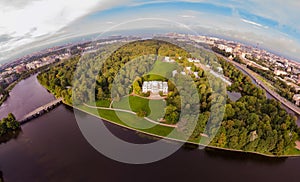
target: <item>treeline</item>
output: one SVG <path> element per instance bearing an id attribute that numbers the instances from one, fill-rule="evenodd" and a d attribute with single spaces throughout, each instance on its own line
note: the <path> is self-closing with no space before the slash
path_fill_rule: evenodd
<path id="1" fill-rule="evenodd" d="M 40 73 L 37 77 L 40 83 L 44 86 L 52 93 L 58 98 L 60 97 L 64 98 L 64 101 L 69 104 L 72 104 L 72 86 L 73 74 L 76 68 L 77 64 L 79 60 L 79 55 L 68 60 L 63 62 L 58 65 L 53 66 L 48 70 L 46 70 Z"/>
<path id="2" fill-rule="evenodd" d="M 228 77 L 232 81 L 232 85 L 227 88 L 230 91 L 240 92 L 242 95 L 243 96 L 254 96 L 260 99 L 262 99 L 266 98 L 265 92 L 254 84 L 252 83 L 251 78 L 247 76 L 244 74 L 230 63 L 226 61 L 222 58 L 219 58 L 219 61 L 222 66 L 224 76 Z"/>
<path id="3" fill-rule="evenodd" d="M 212 49 L 213 51 L 226 57 L 234 56 L 231 54 L 233 53 L 227 52 L 225 50 L 219 49 L 219 48 L 214 46 L 213 48 L 212 46 Z"/>

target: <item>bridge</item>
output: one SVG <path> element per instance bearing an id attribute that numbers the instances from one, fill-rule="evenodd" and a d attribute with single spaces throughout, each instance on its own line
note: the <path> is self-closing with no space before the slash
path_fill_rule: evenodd
<path id="1" fill-rule="evenodd" d="M 45 113 L 46 112 L 47 112 L 54 108 L 61 103 L 62 103 L 62 98 L 61 98 L 54 100 L 44 105 L 39 107 L 31 112 L 22 117 L 19 121 L 20 121 L 20 124 L 24 124 L 37 117 Z"/>

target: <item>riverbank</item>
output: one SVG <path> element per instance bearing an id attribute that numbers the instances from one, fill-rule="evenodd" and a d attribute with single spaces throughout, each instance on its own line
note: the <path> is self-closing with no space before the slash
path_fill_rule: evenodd
<path id="1" fill-rule="evenodd" d="M 56 62 L 56 63 L 43 66 L 34 70 L 30 70 L 26 72 L 24 72 L 21 74 L 20 74 L 18 79 L 6 87 L 5 89 L 7 93 L 3 95 L 3 96 L 0 100 L 0 106 L 8 99 L 10 95 L 10 91 L 21 81 L 28 78 L 33 75 L 39 73 L 39 72 L 47 69 L 52 66 L 56 66 L 55 65 L 60 63 L 61 62 Z"/>
<path id="2" fill-rule="evenodd" d="M 140 130 L 127 126 L 117 123 L 114 121 L 102 117 L 98 115 L 87 111 L 81 108 L 68 104 L 63 101 L 64 104 L 75 109 L 85 113 L 93 116 L 99 119 L 103 120 L 112 124 L 114 124 L 123 128 L 127 129 L 140 133 L 156 138 L 164 139 L 175 142 L 184 143 L 198 146 L 199 147 L 204 147 L 206 148 L 220 150 L 233 152 L 244 153 L 253 154 L 267 157 L 274 158 L 279 158 L 296 157 L 300 157 L 300 153 L 298 154 L 274 155 L 261 153 L 253 151 L 245 151 L 241 150 L 233 149 L 218 147 L 210 145 L 202 145 L 198 143 L 190 141 L 187 141 L 179 139 L 174 138 L 166 137 L 159 135 L 147 132 Z"/>
<path id="3" fill-rule="evenodd" d="M 129 165 L 114 161 L 97 152 L 85 139 L 79 129 L 73 112 L 80 112 L 81 116 L 92 122 L 103 122 L 90 114 L 83 113 L 63 104 L 50 112 L 41 116 L 22 126 L 22 131 L 17 138 L 9 141 L 0 145 L 0 158 L 4 181 L 82 181 L 83 178 L 87 181 L 96 181 L 100 179 L 107 181 L 132 181 L 132 175 L 136 178 L 141 179 L 148 175 L 146 181 L 155 181 L 159 175 L 161 181 L 167 181 L 171 180 L 180 181 L 192 181 L 200 177 L 206 180 L 215 181 L 226 179 L 233 182 L 237 182 L 245 180 L 250 182 L 259 179 L 263 179 L 277 181 L 295 181 L 298 176 L 297 170 L 300 166 L 300 158 L 296 157 L 286 158 L 265 157 L 261 155 L 249 154 L 242 152 L 232 152 L 223 150 L 206 148 L 205 150 L 200 150 L 196 149 L 197 145 L 184 145 L 175 153 L 163 160 L 141 166 L 139 165 Z M 34 109 L 55 99 L 51 93 L 47 92 L 45 88 L 40 85 L 34 76 L 23 81 L 16 86 L 12 92 L 12 95 L 2 107 L 2 115 L 7 115 L 7 112 L 15 111 L 16 115 L 21 117 Z M 130 143 L 143 144 L 155 142 L 158 138 L 138 132 L 120 127 L 112 123 L 103 121 L 109 130 L 118 137 Z M 178 143 L 167 140 L 164 145 L 178 145 Z M 232 171 L 236 171 L 236 175 L 232 175 Z M 218 175 L 210 175 L 217 172 L 218 170 Z M 155 175 L 149 175 L 149 171 Z M 183 169 L 182 166 L 189 166 Z"/>

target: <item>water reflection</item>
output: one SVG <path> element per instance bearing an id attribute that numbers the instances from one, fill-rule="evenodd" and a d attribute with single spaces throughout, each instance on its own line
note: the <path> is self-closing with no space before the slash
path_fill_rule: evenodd
<path id="1" fill-rule="evenodd" d="M 17 139 L 20 134 L 22 133 L 22 129 L 17 130 L 12 132 L 9 132 L 6 134 L 0 137 L 0 145 L 3 143 L 5 143 L 9 141 L 10 140 Z"/>
<path id="2" fill-rule="evenodd" d="M 256 164 L 273 165 L 279 165 L 283 164 L 286 160 L 288 158 L 282 157 L 283 158 L 270 157 L 266 157 L 261 155 L 249 153 L 235 152 L 232 151 L 218 150 L 210 148 L 205 148 L 205 150 L 204 150 L 208 157 L 215 159 L 220 159 L 226 161 L 245 162 L 255 162 Z"/>
<path id="3" fill-rule="evenodd" d="M 1 170 L 0 172 L 0 182 L 4 182 L 3 176 L 3 172 Z"/>

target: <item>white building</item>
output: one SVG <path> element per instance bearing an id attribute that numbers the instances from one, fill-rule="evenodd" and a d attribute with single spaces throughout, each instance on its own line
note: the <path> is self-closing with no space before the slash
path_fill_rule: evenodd
<path id="1" fill-rule="evenodd" d="M 233 51 L 234 50 L 230 47 L 226 47 L 225 52 L 232 53 Z"/>
<path id="2" fill-rule="evenodd" d="M 233 51 L 233 49 L 232 48 L 222 44 L 219 44 L 218 47 L 220 49 L 226 51 L 224 52 L 232 53 Z"/>
<path id="3" fill-rule="evenodd" d="M 171 63 L 175 62 L 175 60 L 170 58 L 171 57 L 165 57 L 164 60 L 164 62 L 167 62 Z"/>
<path id="4" fill-rule="evenodd" d="M 177 70 L 173 70 L 172 72 L 172 76 L 175 77 L 175 75 L 179 72 Z M 300 81 L 300 78 L 299 79 Z"/>
<path id="5" fill-rule="evenodd" d="M 293 99 L 296 103 L 297 106 L 299 106 L 300 102 L 300 94 L 295 94 L 293 97 Z"/>
<path id="6" fill-rule="evenodd" d="M 198 74 L 198 72 L 193 72 L 193 74 L 194 74 L 196 78 L 200 78 Z"/>
<path id="7" fill-rule="evenodd" d="M 188 61 L 191 63 L 200 63 L 200 60 L 198 59 L 188 58 Z"/>
<path id="8" fill-rule="evenodd" d="M 182 70 L 181 75 L 187 75 L 185 71 L 183 71 Z"/>
<path id="9" fill-rule="evenodd" d="M 168 94 L 168 86 L 167 82 L 157 81 L 145 81 L 143 84 L 142 88 L 142 92 L 145 93 L 147 93 L 149 91 L 154 94 L 158 94 L 159 92 L 163 92 L 164 95 Z"/>
<path id="10" fill-rule="evenodd" d="M 191 67 L 185 67 L 187 71 L 191 71 Z"/>
<path id="11" fill-rule="evenodd" d="M 288 73 L 287 72 L 275 69 L 274 74 L 278 76 L 281 75 L 288 75 Z"/>

